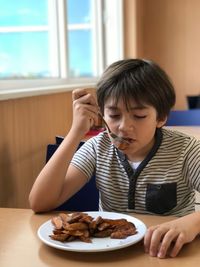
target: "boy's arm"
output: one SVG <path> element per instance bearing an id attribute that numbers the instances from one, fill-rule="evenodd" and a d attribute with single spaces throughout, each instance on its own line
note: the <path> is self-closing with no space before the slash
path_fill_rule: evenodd
<path id="1" fill-rule="evenodd" d="M 30 193 L 29 198 L 30 207 L 36 212 L 42 212 L 50 210 L 55 208 L 68 199 L 84 185 L 87 180 L 84 174 L 77 169 L 70 165 L 71 160 L 80 142 L 79 138 L 74 137 L 73 133 L 69 132 L 69 133 L 65 138 L 56 151 L 41 171 L 36 180 L 32 188 Z"/>
<path id="2" fill-rule="evenodd" d="M 183 245 L 192 241 L 200 232 L 200 212 L 195 212 L 185 216 L 160 225 L 153 226 L 148 229 L 144 239 L 145 252 L 149 253 L 150 255 L 155 257 L 164 258 L 168 255 L 174 258 L 179 253 Z"/>
<path id="3" fill-rule="evenodd" d="M 41 212 L 53 209 L 68 199 L 86 183 L 87 179 L 86 175 L 84 174 L 76 168 L 70 165 L 73 156 L 83 138 L 90 128 L 98 119 L 98 108 L 94 96 L 89 93 L 84 89 L 78 89 L 73 92 L 73 120 L 71 129 L 54 154 L 44 167 L 38 176 L 33 186 L 29 196 L 30 207 L 36 212 Z"/>

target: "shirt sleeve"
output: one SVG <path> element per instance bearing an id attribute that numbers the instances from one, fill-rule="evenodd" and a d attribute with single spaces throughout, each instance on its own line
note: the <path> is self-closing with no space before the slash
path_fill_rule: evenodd
<path id="1" fill-rule="evenodd" d="M 183 168 L 184 168 L 186 172 L 191 184 L 194 189 L 200 192 L 200 140 L 198 140 L 194 138 L 195 139 L 192 139 L 190 143 L 187 147 L 185 153 L 185 163 Z"/>
<path id="2" fill-rule="evenodd" d="M 77 168 L 87 176 L 89 181 L 93 174 L 95 173 L 96 159 L 95 143 L 92 137 L 91 139 L 87 141 L 77 150 L 72 159 L 71 164 Z"/>

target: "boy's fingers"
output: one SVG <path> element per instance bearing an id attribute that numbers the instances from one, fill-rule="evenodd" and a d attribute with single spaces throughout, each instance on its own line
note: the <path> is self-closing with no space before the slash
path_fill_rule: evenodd
<path id="1" fill-rule="evenodd" d="M 82 89 L 84 88 L 79 88 L 81 89 L 77 89 L 72 92 L 72 99 L 73 101 L 76 100 L 85 95 L 88 93 L 86 88 Z"/>
<path id="2" fill-rule="evenodd" d="M 180 234 L 177 239 L 173 248 L 170 254 L 171 257 L 176 257 L 177 255 L 180 251 L 184 244 L 185 243 L 182 235 Z"/>
<path id="3" fill-rule="evenodd" d="M 97 103 L 96 96 L 95 94 L 91 92 L 91 88 L 84 88 L 80 89 L 77 89 L 72 92 L 72 100 L 74 101 L 80 99 L 78 98 L 82 98 L 83 103 L 93 105 L 97 107 Z"/>
<path id="4" fill-rule="evenodd" d="M 149 253 L 149 250 L 151 242 L 151 238 L 154 230 L 153 227 L 151 228 L 149 228 L 146 233 L 144 239 L 144 244 L 145 252 L 148 253 Z"/>
<path id="5" fill-rule="evenodd" d="M 177 237 L 177 232 L 173 230 L 169 230 L 164 236 L 161 242 L 159 250 L 157 256 L 160 258 L 165 258 L 168 253 L 169 250 L 172 246 L 175 239 L 176 241 Z"/>

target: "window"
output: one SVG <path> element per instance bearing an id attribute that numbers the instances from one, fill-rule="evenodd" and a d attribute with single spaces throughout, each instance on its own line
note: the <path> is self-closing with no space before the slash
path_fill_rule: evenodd
<path id="1" fill-rule="evenodd" d="M 0 95 L 4 91 L 11 89 L 16 91 L 22 88 L 35 87 L 54 86 L 78 83 L 94 82 L 99 76 L 107 65 L 118 59 L 123 58 L 122 17 L 122 0 L 22 0 L 18 1 L 12 0 L 0 0 L 0 63 Z"/>
<path id="2" fill-rule="evenodd" d="M 48 42 L 49 40 L 48 5 L 47 1 L 16 1 L 12 0 L 6 1 L 0 0 L 1 9 L 0 10 L 0 62 L 1 60 L 0 78 L 7 78 L 14 79 L 19 78 L 42 77 L 49 76 L 51 72 L 49 67 L 50 63 L 50 60 L 48 56 L 49 52 Z"/>

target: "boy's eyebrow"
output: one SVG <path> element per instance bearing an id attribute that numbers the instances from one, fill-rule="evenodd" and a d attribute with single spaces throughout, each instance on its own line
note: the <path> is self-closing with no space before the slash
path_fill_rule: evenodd
<path id="1" fill-rule="evenodd" d="M 129 107 L 127 108 L 130 110 L 141 110 L 149 108 L 148 107 L 144 105 L 135 105 L 137 106 Z M 107 109 L 109 109 L 115 111 L 120 109 L 116 106 L 109 105 L 104 107 Z"/>

